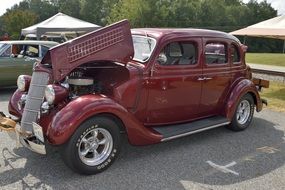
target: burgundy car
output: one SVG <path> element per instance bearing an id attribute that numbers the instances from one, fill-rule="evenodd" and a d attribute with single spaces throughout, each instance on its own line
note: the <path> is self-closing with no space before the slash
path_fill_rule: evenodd
<path id="1" fill-rule="evenodd" d="M 249 127 L 253 117 L 254 109 L 259 112 L 266 101 L 260 98 L 258 91 L 261 87 L 265 87 L 263 80 L 253 80 L 250 68 L 245 63 L 245 54 L 246 48 L 233 36 L 222 32 L 197 29 L 136 29 L 130 30 L 129 22 L 125 20 L 80 37 L 50 49 L 42 61 L 35 66 L 32 76 L 20 76 L 17 82 L 18 88 L 11 98 L 9 104 L 9 113 L 19 120 L 21 128 L 16 129 L 20 134 L 19 139 L 22 144 L 34 151 L 42 154 L 46 154 L 45 143 L 59 148 L 64 162 L 74 171 L 84 174 L 93 174 L 103 171 L 111 165 L 120 151 L 123 134 L 127 136 L 129 143 L 133 145 L 145 145 L 163 142 L 221 126 L 225 126 L 235 131 L 240 131 Z"/>

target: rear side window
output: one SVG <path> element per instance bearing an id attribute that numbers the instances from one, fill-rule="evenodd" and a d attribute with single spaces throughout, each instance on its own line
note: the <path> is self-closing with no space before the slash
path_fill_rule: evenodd
<path id="1" fill-rule="evenodd" d="M 4 47 L 3 48 L 0 53 L 0 57 L 10 57 L 11 53 L 11 47 L 12 46 L 8 45 Z"/>
<path id="2" fill-rule="evenodd" d="M 240 63 L 241 59 L 240 61 L 240 52 L 238 47 L 236 46 L 238 45 L 232 44 L 231 47 L 231 55 L 232 61 L 235 65 L 236 64 Z"/>
<path id="3" fill-rule="evenodd" d="M 205 51 L 206 63 L 210 65 L 213 64 L 224 64 L 228 62 L 227 57 L 227 49 L 225 44 L 217 42 L 213 43 L 207 43 L 205 49 Z"/>
<path id="4" fill-rule="evenodd" d="M 173 42 L 171 43 L 170 43 L 164 48 L 160 54 L 164 54 L 166 57 L 166 58 L 165 62 L 159 64 L 164 65 L 195 65 L 197 62 L 197 44 L 193 42 Z"/>

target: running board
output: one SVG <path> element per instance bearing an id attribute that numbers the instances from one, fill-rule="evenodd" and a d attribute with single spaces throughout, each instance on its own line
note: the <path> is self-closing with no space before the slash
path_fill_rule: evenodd
<path id="1" fill-rule="evenodd" d="M 193 122 L 181 124 L 162 126 L 154 127 L 152 128 L 163 136 L 163 137 L 161 141 L 167 141 L 178 138 L 208 130 L 222 126 L 230 124 L 230 122 L 227 118 L 220 116 L 214 116 L 216 117 L 212 117 L 195 121 Z"/>

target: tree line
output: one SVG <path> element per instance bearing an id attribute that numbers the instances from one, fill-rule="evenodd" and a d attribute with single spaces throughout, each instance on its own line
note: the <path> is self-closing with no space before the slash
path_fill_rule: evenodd
<path id="1" fill-rule="evenodd" d="M 183 28 L 187 27 L 213 29 L 228 32 L 236 30 L 276 16 L 278 12 L 270 6 L 265 0 L 259 3 L 255 0 L 251 0 L 246 4 L 239 0 L 142 0 L 51 0 L 25 0 L 7 10 L 5 14 L 0 17 L 0 35 L 6 32 L 14 39 L 18 39 L 20 34 L 21 29 L 42 21 L 50 17 L 59 12 L 99 25 L 104 26 L 123 19 L 128 19 L 133 27 L 178 27 Z M 256 38 L 247 38 L 246 42 L 250 51 L 257 52 L 281 52 L 283 44 L 281 40 L 264 39 Z"/>

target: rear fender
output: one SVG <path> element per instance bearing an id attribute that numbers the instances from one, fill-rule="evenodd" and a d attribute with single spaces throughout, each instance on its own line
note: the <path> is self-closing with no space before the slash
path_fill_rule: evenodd
<path id="1" fill-rule="evenodd" d="M 90 118 L 99 114 L 110 114 L 116 117 L 121 120 L 126 130 L 128 137 L 130 143 L 134 145 L 143 145 L 157 143 L 162 139 L 161 135 L 145 127 L 130 113 L 123 107 L 111 99 L 107 97 L 100 95 L 85 95 L 74 100 L 69 103 L 54 116 L 51 123 L 48 128 L 46 135 L 49 142 L 54 145 L 59 145 L 63 144 L 68 141 L 70 137 L 74 134 L 77 128 L 85 121 Z"/>
<path id="2" fill-rule="evenodd" d="M 237 83 L 230 93 L 226 103 L 225 112 L 226 117 L 230 120 L 231 120 L 234 114 L 239 101 L 244 95 L 248 93 L 251 94 L 254 100 L 256 107 L 256 111 L 258 112 L 262 110 L 262 102 L 259 95 L 258 91 L 256 87 L 252 81 L 247 79 L 243 79 Z"/>

